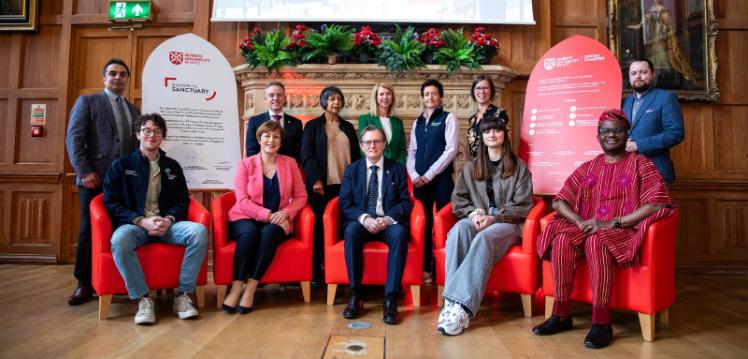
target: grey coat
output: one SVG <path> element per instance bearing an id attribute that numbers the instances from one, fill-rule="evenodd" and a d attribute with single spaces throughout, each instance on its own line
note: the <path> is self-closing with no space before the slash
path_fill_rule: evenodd
<path id="1" fill-rule="evenodd" d="M 517 157 L 517 166 L 513 175 L 505 179 L 501 179 L 501 174 L 498 170 L 494 173 L 493 180 L 494 199 L 499 213 L 494 216 L 497 222 L 522 224 L 533 205 L 533 190 L 531 174 L 522 160 Z M 465 164 L 455 186 L 452 196 L 452 203 L 453 213 L 460 219 L 467 218 L 469 214 L 477 208 L 481 208 L 488 213 L 489 204 L 486 181 L 474 181 L 472 174 L 476 159 Z"/>
<path id="2" fill-rule="evenodd" d="M 76 185 L 82 186 L 81 177 L 95 171 L 100 178 L 104 178 L 107 168 L 120 154 L 119 136 L 112 106 L 106 92 L 103 91 L 95 94 L 80 96 L 76 101 L 71 111 L 66 140 L 66 146 L 71 163 L 76 173 Z M 141 115 L 139 109 L 132 104 L 126 101 L 127 108 L 130 110 L 133 121 Z M 138 142 L 135 131 L 131 127 L 131 149 L 123 156 L 128 154 L 138 146 Z"/>

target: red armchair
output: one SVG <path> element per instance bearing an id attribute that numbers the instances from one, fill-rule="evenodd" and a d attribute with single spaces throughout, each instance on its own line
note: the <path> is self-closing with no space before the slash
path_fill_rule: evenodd
<path id="1" fill-rule="evenodd" d="M 669 308 L 675 301 L 675 244 L 677 228 L 678 213 L 677 208 L 673 215 L 651 224 L 648 228 L 640 250 L 640 263 L 631 268 L 619 268 L 615 275 L 610 307 L 638 312 L 643 339 L 647 341 L 654 341 L 655 314 L 659 313 L 661 322 L 667 325 L 669 314 Z M 571 295 L 572 300 L 591 303 L 592 298 L 586 262 L 582 259 L 577 264 L 574 283 L 574 288 Z M 542 269 L 543 275 L 543 282 L 542 289 L 546 297 L 545 318 L 552 316 L 554 287 L 550 261 L 544 260 Z M 556 213 L 554 212 L 541 219 L 541 230 L 543 230 Z"/>
<path id="2" fill-rule="evenodd" d="M 530 211 L 524 223 L 521 243 L 510 248 L 502 259 L 495 264 L 486 287 L 486 291 L 504 291 L 516 293 L 520 293 L 525 317 L 532 317 L 532 299 L 534 294 L 539 286 L 540 268 L 540 261 L 537 255 L 536 246 L 536 239 L 539 233 L 539 221 L 547 210 L 547 206 L 540 197 L 533 197 L 534 205 Z M 444 289 L 445 279 L 446 242 L 448 232 L 459 220 L 453 215 L 451 202 L 437 212 L 434 218 L 434 255 L 436 263 L 436 279 L 438 287 L 438 296 L 439 306 L 443 303 L 442 293 Z"/>
<path id="3" fill-rule="evenodd" d="M 127 292 L 124 281 L 115 265 L 110 244 L 112 232 L 112 223 L 103 202 L 104 195 L 100 194 L 94 198 L 90 205 L 92 236 L 92 284 L 99 297 L 99 320 L 105 320 L 108 316 L 112 295 Z M 185 248 L 181 246 L 161 243 L 150 243 L 136 249 L 149 289 L 177 288 L 179 281 L 179 275 Z M 198 201 L 191 199 L 188 211 L 188 220 L 201 224 L 210 229 L 210 217 L 208 212 Z M 207 255 L 198 275 L 195 295 L 199 307 L 204 307 L 204 286 L 207 282 Z"/>
<path id="4" fill-rule="evenodd" d="M 344 239 L 339 237 L 338 231 L 341 221 L 341 215 L 339 205 L 339 198 L 335 197 L 327 204 L 323 218 L 324 227 L 325 277 L 328 286 L 327 305 L 333 305 L 338 284 L 349 284 L 344 252 Z M 410 217 L 410 240 L 408 244 L 407 257 L 403 273 L 402 282 L 403 287 L 410 287 L 414 307 L 420 306 L 420 286 L 422 281 L 424 240 L 425 218 L 423 205 L 417 200 L 411 197 L 414 204 Z M 364 266 L 362 278 L 362 284 L 382 284 L 386 283 L 388 248 L 385 243 L 378 241 L 372 241 L 364 244 Z"/>
<path id="5" fill-rule="evenodd" d="M 292 236 L 278 247 L 273 261 L 260 281 L 262 283 L 277 283 L 300 282 L 303 296 L 305 302 L 310 302 L 310 283 L 312 276 L 312 264 L 314 213 L 307 204 L 296 216 Z M 227 214 L 237 200 L 234 191 L 217 196 L 212 202 L 213 229 L 214 281 L 217 287 L 217 307 L 220 309 L 225 297 L 227 287 L 233 280 L 233 264 L 236 242 L 228 240 Z"/>

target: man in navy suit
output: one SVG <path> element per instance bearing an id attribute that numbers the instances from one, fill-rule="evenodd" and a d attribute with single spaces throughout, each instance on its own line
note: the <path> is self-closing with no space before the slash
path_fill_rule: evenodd
<path id="1" fill-rule="evenodd" d="M 110 164 L 119 157 L 130 154 L 138 145 L 136 134 L 132 129 L 133 120 L 140 116 L 140 111 L 124 97 L 130 78 L 129 68 L 122 59 L 112 58 L 104 65 L 103 74 L 104 91 L 91 95 L 79 96 L 71 110 L 66 139 L 66 146 L 71 163 L 76 173 L 76 185 L 78 186 L 81 212 L 74 276 L 78 279 L 78 285 L 68 300 L 69 305 L 79 305 L 92 298 L 93 292 L 91 285 L 91 228 L 89 210 L 89 204 L 94 197 L 102 192 L 102 180 Z"/>
<path id="2" fill-rule="evenodd" d="M 302 133 L 303 129 L 302 122 L 298 119 L 283 112 L 283 108 L 286 103 L 285 86 L 280 82 L 274 81 L 267 84 L 265 88 L 265 103 L 268 108 L 268 112 L 252 116 L 249 121 L 245 138 L 246 153 L 247 157 L 259 153 L 260 149 L 255 133 L 261 124 L 267 121 L 272 120 L 278 121 L 284 129 L 285 133 L 279 153 L 285 155 L 292 157 L 300 164 L 300 148 L 302 140 Z"/>
<path id="3" fill-rule="evenodd" d="M 359 318 L 363 308 L 362 290 L 363 248 L 366 241 L 377 240 L 385 242 L 389 248 L 383 312 L 383 321 L 388 324 L 397 324 L 399 320 L 396 301 L 402 290 L 401 282 L 406 258 L 409 233 L 407 226 L 413 206 L 408 193 L 406 171 L 405 167 L 394 161 L 384 158 L 385 134 L 381 129 L 371 125 L 364 128 L 359 136 L 360 146 L 366 157 L 353 163 L 346 168 L 341 186 L 339 204 L 343 223 L 345 246 L 345 256 L 348 276 L 351 287 L 351 295 L 342 315 L 347 319 Z"/>
<path id="4" fill-rule="evenodd" d="M 683 115 L 676 96 L 669 92 L 654 88 L 656 76 L 653 69 L 653 65 L 648 59 L 640 59 L 632 62 L 629 68 L 629 81 L 634 91 L 632 95 L 625 98 L 622 103 L 622 109 L 632 123 L 626 150 L 630 152 L 638 152 L 650 158 L 662 176 L 666 184 L 670 186 L 675 180 L 674 167 L 669 154 L 669 149 L 683 141 L 684 135 Z"/>

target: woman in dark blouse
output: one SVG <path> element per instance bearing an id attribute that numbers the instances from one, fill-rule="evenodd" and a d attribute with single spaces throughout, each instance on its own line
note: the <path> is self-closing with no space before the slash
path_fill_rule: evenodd
<path id="1" fill-rule="evenodd" d="M 478 104 L 478 109 L 476 113 L 471 116 L 467 133 L 467 142 L 471 157 L 469 158 L 476 158 L 480 136 L 479 126 L 482 119 L 489 117 L 496 117 L 498 112 L 498 117 L 508 124 L 509 120 L 506 111 L 492 104 L 495 94 L 495 86 L 491 78 L 486 75 L 479 75 L 474 80 L 471 87 L 471 98 Z"/>
<path id="2" fill-rule="evenodd" d="M 304 129 L 301 151 L 302 168 L 306 177 L 305 183 L 309 197 L 309 202 L 315 215 L 313 270 L 314 276 L 312 282 L 313 286 L 321 285 L 324 281 L 322 268 L 323 260 L 323 230 L 322 219 L 326 205 L 332 199 L 339 195 L 341 183 L 345 168 L 351 163 L 359 159 L 361 155 L 358 146 L 356 131 L 352 124 L 339 116 L 345 104 L 343 93 L 338 87 L 328 86 L 321 91 L 319 103 L 324 110 L 324 114 L 308 122 Z"/>

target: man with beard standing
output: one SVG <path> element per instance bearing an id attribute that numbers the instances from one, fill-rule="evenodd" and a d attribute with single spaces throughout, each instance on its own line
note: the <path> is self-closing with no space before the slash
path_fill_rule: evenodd
<path id="1" fill-rule="evenodd" d="M 625 98 L 622 103 L 622 109 L 632 123 L 626 148 L 627 152 L 637 152 L 646 156 L 654 163 L 667 185 L 671 186 L 675 179 L 674 167 L 669 154 L 669 149 L 683 141 L 684 135 L 683 115 L 676 96 L 668 91 L 654 88 L 656 76 L 652 62 L 646 59 L 638 59 L 631 63 L 629 70 L 629 81 L 634 91 L 632 95 Z"/>

